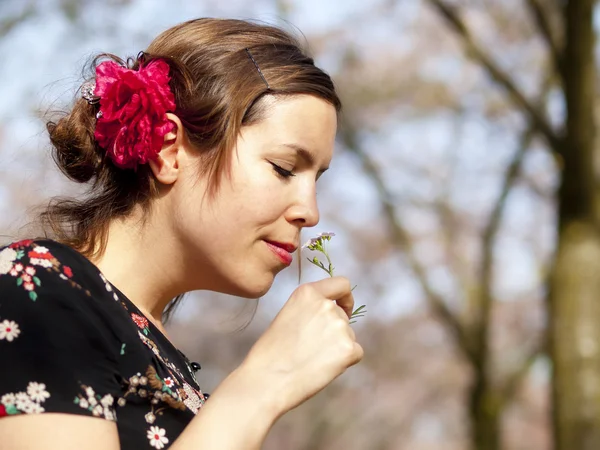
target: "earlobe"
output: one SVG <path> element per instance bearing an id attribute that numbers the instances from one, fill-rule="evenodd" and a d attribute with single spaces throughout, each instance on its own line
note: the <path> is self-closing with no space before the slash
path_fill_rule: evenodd
<path id="1" fill-rule="evenodd" d="M 171 113 L 167 113 L 167 117 L 174 125 L 173 130 L 165 135 L 162 148 L 154 160 L 149 161 L 150 168 L 158 181 L 163 184 L 172 184 L 177 180 L 179 173 L 180 159 L 182 151 L 183 137 L 183 130 L 181 122 L 177 116 Z"/>

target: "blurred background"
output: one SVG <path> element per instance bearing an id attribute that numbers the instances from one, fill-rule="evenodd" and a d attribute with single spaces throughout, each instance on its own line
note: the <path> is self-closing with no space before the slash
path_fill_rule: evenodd
<path id="1" fill-rule="evenodd" d="M 81 82 L 81 69 L 90 56 L 103 51 L 133 57 L 160 32 L 179 22 L 202 16 L 256 19 L 281 26 L 304 38 L 318 65 L 333 76 L 345 106 L 332 168 L 319 183 L 320 224 L 314 232 L 335 231 L 329 249 L 337 271 L 356 284 L 355 299 L 369 311 L 353 325 L 366 357 L 312 399 L 282 418 L 270 434 L 264 449 L 550 450 L 600 449 L 600 263 L 598 156 L 595 120 L 598 52 L 594 48 L 599 19 L 593 0 L 231 0 L 163 1 L 141 0 L 0 0 L 0 232 L 2 243 L 22 236 L 38 207 L 55 194 L 82 195 L 82 190 L 66 182 L 52 164 L 43 118 L 45 111 L 67 108 Z M 201 292 L 191 293 L 169 326 L 172 337 L 189 358 L 201 362 L 200 384 L 208 393 L 240 362 L 298 284 L 296 265 L 282 273 L 253 316 L 254 301 Z M 326 274 L 304 261 L 301 282 L 319 279 Z"/>

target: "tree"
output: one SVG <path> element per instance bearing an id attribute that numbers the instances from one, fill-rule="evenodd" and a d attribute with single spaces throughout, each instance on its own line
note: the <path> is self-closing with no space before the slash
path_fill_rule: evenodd
<path id="1" fill-rule="evenodd" d="M 550 318 L 549 339 L 554 372 L 553 387 L 554 429 L 557 449 L 591 449 L 600 447 L 600 354 L 597 344 L 600 340 L 600 307 L 597 299 L 600 289 L 597 273 L 600 268 L 600 238 L 598 234 L 598 197 L 595 168 L 595 123 L 594 118 L 595 70 L 593 54 L 595 40 L 592 25 L 593 0 L 573 0 L 566 2 L 562 10 L 553 2 L 529 0 L 523 2 L 547 47 L 547 67 L 540 100 L 532 100 L 511 76 L 494 59 L 493 52 L 477 43 L 457 6 L 444 0 L 426 1 L 460 38 L 470 60 L 482 68 L 528 124 L 522 133 L 520 147 L 506 171 L 503 187 L 482 234 L 482 255 L 480 263 L 480 282 L 476 291 L 472 322 L 461 321 L 449 309 L 446 302 L 431 288 L 426 271 L 415 257 L 410 236 L 399 221 L 389 192 L 366 153 L 362 151 L 354 124 L 347 124 L 343 143 L 359 156 L 376 184 L 388 222 L 395 236 L 394 241 L 406 254 L 410 265 L 433 309 L 451 331 L 458 346 L 474 371 L 469 403 L 474 446 L 478 449 L 498 449 L 501 445 L 499 427 L 502 411 L 530 364 L 546 346 L 545 339 L 540 340 L 522 365 L 505 380 L 500 390 L 492 381 L 490 358 L 490 326 L 494 296 L 492 290 L 492 248 L 507 195 L 519 173 L 524 154 L 534 137 L 539 136 L 560 163 L 560 181 L 556 199 L 558 228 L 556 254 L 549 279 L 548 292 Z M 565 117 L 558 127 L 548 120 L 545 95 L 550 89 L 564 93 Z"/>

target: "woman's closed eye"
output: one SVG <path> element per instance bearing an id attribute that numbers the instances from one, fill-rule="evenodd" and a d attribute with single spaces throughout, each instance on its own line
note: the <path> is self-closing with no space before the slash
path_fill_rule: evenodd
<path id="1" fill-rule="evenodd" d="M 291 171 L 285 169 L 278 165 L 274 163 L 269 161 L 273 168 L 277 174 L 284 178 L 289 178 L 295 176 L 296 174 Z"/>

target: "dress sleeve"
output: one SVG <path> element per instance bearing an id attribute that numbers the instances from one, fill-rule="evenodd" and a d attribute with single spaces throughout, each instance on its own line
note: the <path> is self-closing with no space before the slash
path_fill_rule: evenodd
<path id="1" fill-rule="evenodd" d="M 121 379 L 118 372 L 117 354 L 119 343 L 102 308 L 103 299 L 94 297 L 77 276 L 77 270 L 90 271 L 65 252 L 62 260 L 60 249 L 28 241 L 17 243 L 0 250 L 0 416 L 49 412 L 58 412 L 93 416 L 116 421 L 116 400 L 121 392 Z"/>

